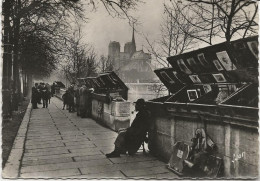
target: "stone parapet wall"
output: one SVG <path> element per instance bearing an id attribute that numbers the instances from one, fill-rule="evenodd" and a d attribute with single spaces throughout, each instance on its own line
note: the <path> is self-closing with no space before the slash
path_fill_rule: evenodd
<path id="1" fill-rule="evenodd" d="M 173 103 L 165 104 L 154 102 L 149 102 L 148 107 L 152 114 L 152 124 L 149 141 L 149 148 L 152 153 L 165 160 L 167 162 L 170 158 L 174 143 L 178 141 L 183 141 L 190 145 L 191 145 L 191 138 L 193 138 L 197 128 L 204 128 L 207 134 L 217 145 L 219 156 L 224 160 L 224 174 L 228 177 L 258 177 L 259 164 L 258 162 L 259 158 L 258 129 L 258 122 L 256 117 L 246 118 L 244 117 L 225 115 L 220 115 L 218 106 L 213 106 L 207 110 L 200 109 L 200 111 L 186 105 L 177 105 Z"/>

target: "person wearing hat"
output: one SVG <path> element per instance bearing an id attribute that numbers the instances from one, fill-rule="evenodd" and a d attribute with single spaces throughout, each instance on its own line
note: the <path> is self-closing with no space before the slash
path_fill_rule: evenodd
<path id="1" fill-rule="evenodd" d="M 150 114 L 148 110 L 146 110 L 145 103 L 144 99 L 138 99 L 135 103 L 135 109 L 138 113 L 137 112 L 136 117 L 133 121 L 130 127 L 120 132 L 115 141 L 115 147 L 114 151 L 108 154 L 106 154 L 106 157 L 109 158 L 120 157 L 120 154 L 125 154 L 127 151 L 129 155 L 132 155 L 136 153 L 145 139 L 149 128 L 149 124 Z"/>

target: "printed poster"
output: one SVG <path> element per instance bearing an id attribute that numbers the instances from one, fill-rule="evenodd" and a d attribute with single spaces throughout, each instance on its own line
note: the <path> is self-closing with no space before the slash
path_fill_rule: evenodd
<path id="1" fill-rule="evenodd" d="M 232 62 L 229 56 L 226 51 L 224 51 L 216 53 L 217 56 L 219 60 L 223 66 L 227 71 L 232 70 L 236 70 L 236 67 Z"/>
<path id="2" fill-rule="evenodd" d="M 249 48 L 252 54 L 258 59 L 258 53 L 259 53 L 258 49 L 258 45 L 257 41 L 250 41 L 252 42 L 247 42 Z"/>

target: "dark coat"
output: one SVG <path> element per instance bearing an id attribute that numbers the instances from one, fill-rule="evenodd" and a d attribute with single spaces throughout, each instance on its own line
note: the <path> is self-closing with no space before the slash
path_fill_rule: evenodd
<path id="1" fill-rule="evenodd" d="M 126 147 L 124 148 L 119 148 L 122 150 L 127 150 L 129 154 L 134 154 L 140 147 L 145 138 L 147 133 L 149 129 L 150 115 L 149 111 L 145 110 L 142 110 L 137 113 L 136 117 L 133 121 L 133 122 L 129 128 L 127 128 L 126 132 L 120 136 L 120 134 L 115 142 L 115 146 L 118 147 Z"/>
<path id="2" fill-rule="evenodd" d="M 41 93 L 42 99 L 46 99 L 44 100 L 49 99 L 49 92 L 47 87 L 42 87 L 41 89 Z"/>
<path id="3" fill-rule="evenodd" d="M 37 103 L 39 98 L 37 97 L 39 97 L 39 93 L 36 87 L 32 87 L 32 94 L 31 99 L 31 103 Z"/>
<path id="4" fill-rule="evenodd" d="M 70 96 L 68 92 L 66 92 L 62 95 L 63 103 L 65 104 L 69 104 L 69 96 Z"/>

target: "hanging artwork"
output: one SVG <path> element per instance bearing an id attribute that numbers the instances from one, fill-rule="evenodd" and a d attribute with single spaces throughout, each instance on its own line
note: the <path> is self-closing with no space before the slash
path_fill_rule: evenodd
<path id="1" fill-rule="evenodd" d="M 197 55 L 199 62 L 200 60 L 201 65 L 206 66 L 207 66 L 208 63 L 206 59 L 205 58 L 204 54 L 202 53 Z"/>
<path id="2" fill-rule="evenodd" d="M 216 81 L 217 82 L 226 82 L 226 80 L 223 74 L 219 73 L 220 74 L 212 74 Z"/>
<path id="3" fill-rule="evenodd" d="M 258 45 L 257 41 L 250 41 L 252 42 L 247 42 L 249 48 L 253 55 L 258 59 L 258 52 L 259 54 L 258 49 Z"/>
<path id="4" fill-rule="evenodd" d="M 190 101 L 192 101 L 198 98 L 198 95 L 196 90 L 194 89 L 190 90 L 187 90 L 188 97 Z"/>
<path id="5" fill-rule="evenodd" d="M 216 53 L 217 56 L 219 60 L 223 66 L 226 70 L 236 70 L 236 66 L 232 63 L 230 58 L 227 52 L 225 51 L 220 52 Z"/>
<path id="6" fill-rule="evenodd" d="M 163 72 L 160 72 L 161 76 L 168 82 L 171 84 L 175 83 L 175 81 L 171 79 L 165 71 L 161 71 Z"/>
<path id="7" fill-rule="evenodd" d="M 198 76 L 199 75 L 191 75 L 189 76 L 193 83 L 201 83 L 201 81 Z"/>
<path id="8" fill-rule="evenodd" d="M 218 71 L 224 70 L 222 66 L 218 60 L 213 60 L 213 62 Z"/>
<path id="9" fill-rule="evenodd" d="M 177 73 L 176 71 L 175 71 L 173 71 L 173 73 L 175 77 L 179 82 L 184 83 L 178 78 Z"/>
<path id="10" fill-rule="evenodd" d="M 204 87 L 203 88 L 205 92 L 206 93 L 207 93 L 211 91 L 212 91 L 212 89 L 210 85 L 206 84 L 202 86 Z"/>
<path id="11" fill-rule="evenodd" d="M 186 65 L 182 59 L 178 60 L 177 59 L 177 63 L 181 71 L 186 73 L 187 74 L 191 74 L 192 73 Z"/>

